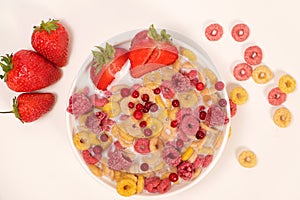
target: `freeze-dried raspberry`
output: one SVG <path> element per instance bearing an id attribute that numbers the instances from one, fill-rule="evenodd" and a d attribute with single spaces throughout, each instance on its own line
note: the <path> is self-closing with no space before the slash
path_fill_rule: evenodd
<path id="1" fill-rule="evenodd" d="M 203 168 L 208 167 L 210 163 L 211 163 L 213 159 L 213 155 L 209 155 L 211 154 L 207 155 L 206 155 L 202 166 Z"/>
<path id="2" fill-rule="evenodd" d="M 89 150 L 83 150 L 82 153 L 83 158 L 87 164 L 96 164 L 99 160 L 97 158 L 93 157 Z"/>
<path id="3" fill-rule="evenodd" d="M 205 122 L 206 120 L 206 124 L 208 124 L 210 126 L 216 126 L 223 125 L 225 120 L 226 116 L 220 107 L 216 105 L 214 105 L 210 107 L 207 112 Z"/>
<path id="4" fill-rule="evenodd" d="M 90 129 L 93 132 L 97 134 L 99 134 L 105 131 L 110 131 L 111 127 L 115 124 L 115 121 L 111 120 L 112 119 L 107 118 L 107 113 L 103 112 L 98 112 L 96 113 L 91 115 L 87 117 L 86 121 L 85 122 L 86 127 Z"/>
<path id="5" fill-rule="evenodd" d="M 178 176 L 185 180 L 190 180 L 192 178 L 194 173 L 193 164 L 188 161 L 185 161 L 181 163 L 177 168 L 177 170 Z"/>
<path id="6" fill-rule="evenodd" d="M 237 111 L 237 105 L 230 99 L 229 98 L 230 108 L 231 117 L 235 116 Z"/>
<path id="7" fill-rule="evenodd" d="M 91 95 L 90 98 L 93 105 L 97 107 L 101 107 L 105 105 L 105 104 L 109 102 L 109 100 L 107 98 L 103 97 L 99 97 L 95 94 L 93 95 Z"/>
<path id="8" fill-rule="evenodd" d="M 189 90 L 191 86 L 191 83 L 188 77 L 181 74 L 181 73 L 177 73 L 172 76 L 172 82 L 171 80 L 172 86 L 173 87 L 175 91 L 180 92 L 184 92 Z"/>
<path id="9" fill-rule="evenodd" d="M 127 156 L 126 156 L 124 152 L 120 150 L 115 150 L 115 151 L 111 153 L 109 158 L 108 161 L 108 165 L 111 169 L 118 170 L 125 170 L 129 169 L 132 163 L 131 159 Z"/>
<path id="10" fill-rule="evenodd" d="M 193 163 L 193 168 L 196 169 L 202 167 L 203 164 L 205 159 L 204 155 L 198 155 L 196 159 Z"/>
<path id="11" fill-rule="evenodd" d="M 161 181 L 159 177 L 155 176 L 147 178 L 146 178 L 144 183 L 144 187 L 148 192 L 153 193 L 155 193 L 159 190 L 157 188 Z"/>
<path id="12" fill-rule="evenodd" d="M 81 93 L 74 93 L 69 99 L 69 104 L 67 108 L 67 111 L 72 114 L 76 116 L 77 117 L 90 111 L 91 111 L 92 107 L 92 104 L 89 98 L 85 95 Z"/>
<path id="13" fill-rule="evenodd" d="M 162 180 L 161 180 L 158 186 L 157 187 L 158 193 L 162 194 L 167 192 L 171 187 L 171 183 L 169 179 L 170 178 L 166 178 Z"/>

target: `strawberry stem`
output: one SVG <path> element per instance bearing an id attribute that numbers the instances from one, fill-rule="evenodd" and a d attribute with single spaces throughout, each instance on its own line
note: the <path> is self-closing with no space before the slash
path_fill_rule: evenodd
<path id="1" fill-rule="evenodd" d="M 166 41 L 171 42 L 172 40 L 170 35 L 168 34 L 167 33 L 165 29 L 162 29 L 159 35 L 155 28 L 153 24 L 151 25 L 150 26 L 148 32 L 148 37 L 149 37 L 157 41 Z"/>
<path id="2" fill-rule="evenodd" d="M 115 50 L 113 46 L 108 43 L 106 43 L 106 47 L 105 48 L 98 46 L 95 47 L 99 49 L 99 51 L 92 51 L 95 63 L 96 64 L 92 66 L 95 67 L 96 67 L 95 74 L 97 75 L 100 71 L 102 68 L 104 64 L 108 64 L 109 63 L 113 60 L 115 52 Z"/>
<path id="3" fill-rule="evenodd" d="M 7 79 L 7 74 L 11 69 L 12 71 L 13 65 L 12 61 L 13 55 L 14 54 L 6 54 L 6 56 L 1 56 L 1 60 L 0 65 L 1 66 L 4 73 L 4 75 L 0 75 L 0 78 L 4 80 L 5 82 Z"/>
<path id="4" fill-rule="evenodd" d="M 42 31 L 45 30 L 49 35 L 52 30 L 55 30 L 60 27 L 57 24 L 57 22 L 60 20 L 49 19 L 49 21 L 45 22 L 44 23 L 43 19 L 40 25 L 41 26 L 34 26 L 33 29 L 34 27 L 34 32 L 38 31 Z"/>
<path id="5" fill-rule="evenodd" d="M 12 110 L 10 111 L 2 111 L 0 112 L 1 114 L 14 113 Z"/>

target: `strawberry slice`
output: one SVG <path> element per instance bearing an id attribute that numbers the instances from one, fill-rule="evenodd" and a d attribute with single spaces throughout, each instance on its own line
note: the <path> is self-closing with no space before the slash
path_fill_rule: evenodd
<path id="1" fill-rule="evenodd" d="M 173 63 L 177 60 L 178 56 L 178 49 L 173 45 L 169 34 L 167 34 L 165 28 L 158 34 L 156 30 L 152 24 L 148 30 L 144 30 L 140 32 L 135 35 L 131 42 L 131 46 L 129 54 L 129 57 L 131 65 L 130 71 L 132 76 L 136 78 L 140 77 L 147 73 L 165 66 L 167 66 Z"/>
<path id="2" fill-rule="evenodd" d="M 107 88 L 115 78 L 115 74 L 120 71 L 126 62 L 128 58 L 128 52 L 126 49 L 122 48 L 115 48 L 111 45 L 107 43 L 105 49 L 101 47 L 96 47 L 100 50 L 98 51 L 92 51 L 93 53 L 94 59 L 93 64 L 90 70 L 90 77 L 96 87 L 100 90 L 107 90 Z"/>

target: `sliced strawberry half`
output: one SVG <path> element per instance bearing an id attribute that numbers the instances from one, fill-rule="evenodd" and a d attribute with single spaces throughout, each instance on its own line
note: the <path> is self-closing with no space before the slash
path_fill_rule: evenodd
<path id="1" fill-rule="evenodd" d="M 120 71 L 126 62 L 128 58 L 128 52 L 126 49 L 122 48 L 115 48 L 111 45 L 107 43 L 105 48 L 100 47 L 96 47 L 100 50 L 98 51 L 92 51 L 94 57 L 93 64 L 91 67 L 90 71 L 90 75 L 91 79 L 96 87 L 100 90 L 107 90 L 107 88 L 115 78 L 115 74 Z"/>
<path id="2" fill-rule="evenodd" d="M 173 45 L 169 34 L 167 34 L 165 28 L 158 34 L 156 30 L 152 24 L 148 30 L 144 30 L 138 33 L 134 37 L 131 42 L 131 47 L 129 53 L 129 57 L 131 65 L 130 71 L 132 76 L 136 78 L 140 77 L 147 73 L 165 66 L 169 65 L 173 63 L 177 60 L 178 56 L 178 51 L 177 46 Z"/>

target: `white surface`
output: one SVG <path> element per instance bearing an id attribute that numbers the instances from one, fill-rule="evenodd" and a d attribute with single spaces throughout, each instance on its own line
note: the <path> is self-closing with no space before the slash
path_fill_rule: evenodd
<path id="1" fill-rule="evenodd" d="M 37 200 L 68 199 L 77 200 L 90 199 L 124 199 L 95 181 L 83 170 L 73 153 L 68 140 L 65 119 L 65 112 L 69 89 L 76 74 L 94 46 L 121 32 L 141 28 L 147 28 L 150 24 L 175 30 L 198 42 L 207 52 L 220 72 L 225 82 L 229 84 L 240 84 L 248 90 L 250 96 L 248 103 L 238 108 L 238 114 L 233 120 L 233 133 L 218 164 L 200 183 L 180 195 L 164 198 L 178 200 L 184 197 L 188 199 L 239 199 L 248 200 L 253 199 L 296 200 L 300 199 L 300 164 L 299 103 L 295 100 L 300 98 L 299 85 L 295 92 L 289 95 L 284 105 L 292 111 L 294 117 L 291 126 L 285 129 L 277 128 L 272 121 L 273 107 L 268 104 L 266 97 L 268 90 L 275 86 L 280 75 L 286 73 L 292 74 L 299 83 L 300 74 L 299 63 L 300 27 L 299 22 L 300 14 L 297 0 L 275 1 L 268 0 L 262 1 L 257 0 L 247 1 L 234 0 L 218 1 L 196 1 L 185 0 L 161 1 L 157 0 L 147 1 L 134 0 L 126 1 L 102 1 L 90 0 L 80 1 L 54 0 L 50 1 L 34 0 L 23 1 L 12 0 L 8 1 L 0 0 L 0 55 L 17 51 L 24 48 L 31 49 L 30 40 L 33 26 L 39 24 L 42 19 L 55 18 L 60 20 L 70 29 L 71 41 L 71 49 L 69 63 L 63 70 L 63 77 L 58 83 L 43 90 L 56 93 L 57 102 L 53 110 L 44 117 L 34 123 L 22 124 L 11 115 L 0 116 L 0 161 L 0 200 Z M 235 63 L 243 60 L 243 49 L 250 44 L 257 44 L 263 49 L 264 55 L 263 62 L 272 68 L 275 74 L 273 81 L 266 85 L 257 85 L 251 80 L 244 82 L 235 81 L 231 71 Z M 231 38 L 230 29 L 234 23 L 241 21 L 249 25 L 251 32 L 250 38 L 245 43 L 237 43 Z M 237 153 L 243 148 L 249 148 L 258 155 L 258 165 L 251 169 L 242 168 L 237 161 Z M 224 27 L 224 37 L 219 42 L 210 42 L 204 38 L 204 27 L 212 22 L 218 22 Z M 0 110 L 10 110 L 13 97 L 18 94 L 11 91 L 1 81 L 0 86 Z"/>

